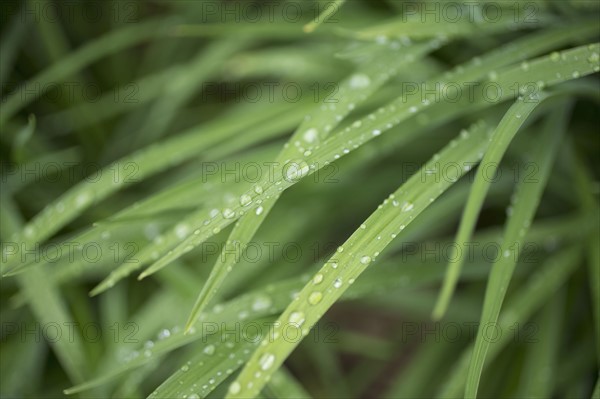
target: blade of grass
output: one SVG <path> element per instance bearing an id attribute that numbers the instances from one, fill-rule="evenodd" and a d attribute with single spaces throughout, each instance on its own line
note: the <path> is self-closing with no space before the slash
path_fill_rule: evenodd
<path id="1" fill-rule="evenodd" d="M 464 209 L 455 241 L 458 248 L 465 248 L 472 235 L 485 198 L 492 182 L 489 176 L 494 176 L 502 158 L 512 140 L 528 117 L 539 104 L 539 102 L 530 102 L 518 101 L 509 110 L 495 130 L 489 149 L 485 154 L 478 168 L 472 188 Z M 434 308 L 432 316 L 435 321 L 442 318 L 448 306 L 458 280 L 464 259 L 456 254 L 458 250 L 454 249 L 454 253 L 449 258 L 457 260 L 448 264 L 448 273 L 441 290 L 438 302 Z"/>
<path id="2" fill-rule="evenodd" d="M 327 20 L 334 14 L 338 11 L 338 9 L 342 7 L 346 0 L 335 0 L 331 2 L 328 2 L 325 8 L 314 20 L 307 24 L 303 28 L 304 32 L 311 33 L 316 30 L 319 26 Z"/>
<path id="3" fill-rule="evenodd" d="M 497 322 L 501 307 L 513 273 L 523 242 L 523 238 L 534 216 L 551 171 L 562 135 L 566 128 L 569 112 L 568 108 L 563 108 L 559 111 L 553 113 L 548 119 L 540 139 L 546 145 L 536 149 L 532 156 L 532 162 L 538 166 L 539 170 L 538 182 L 531 184 L 524 180 L 519 181 L 516 188 L 512 208 L 507 220 L 501 249 L 502 257 L 494 263 L 491 271 L 484 301 L 483 309 L 467 380 L 465 392 L 465 398 L 475 398 L 486 355 L 490 345 L 490 341 L 483 337 L 483 327 Z M 516 133 L 525 118 L 535 108 L 536 104 L 518 103 L 508 111 L 506 116 L 501 122 L 494 137 L 498 137 L 498 141 L 490 143 L 489 158 L 484 157 L 482 165 L 493 160 L 499 161 L 497 154 L 502 152 L 510 140 Z M 474 183 L 473 191 L 481 189 L 486 190 L 486 185 L 478 186 Z M 460 244 L 465 240 L 458 240 Z"/>
<path id="4" fill-rule="evenodd" d="M 282 328 L 296 328 L 304 337 L 322 315 L 342 294 L 392 240 L 400 232 L 432 202 L 461 176 L 451 180 L 446 178 L 424 182 L 420 173 L 416 173 L 381 205 L 365 222 L 365 229 L 359 228 L 301 291 L 297 298 L 290 304 L 280 317 L 272 333 L 275 338 L 269 342 L 263 341 L 234 383 L 229 388 L 229 398 L 256 396 L 274 371 L 279 367 L 298 343 L 282 339 Z M 435 170 L 435 162 L 444 165 L 448 162 L 456 162 L 460 163 L 478 160 L 478 154 L 487 144 L 486 130 L 483 124 L 473 126 L 470 133 L 464 130 L 459 140 L 455 141 L 425 165 L 421 170 Z"/>
<path id="5" fill-rule="evenodd" d="M 119 160 L 102 169 L 99 173 L 101 177 L 94 181 L 82 181 L 45 208 L 28 223 L 20 233 L 13 237 L 13 241 L 18 242 L 39 243 L 46 239 L 75 218 L 92 205 L 126 186 L 137 183 L 152 175 L 198 155 L 202 151 L 229 138 L 252 125 L 257 129 L 270 119 L 291 108 L 289 104 L 270 107 L 268 113 L 261 113 L 243 120 L 235 119 L 219 120 L 209 124 L 191 129 L 171 139 L 151 145 Z M 8 256 L 4 268 L 3 275 L 19 267 L 18 256 Z M 280 120 L 275 118 L 274 123 Z"/>
<path id="6" fill-rule="evenodd" d="M 328 106 L 324 105 L 318 110 L 309 115 L 296 131 L 275 161 L 279 166 L 296 157 L 297 151 L 306 156 L 310 155 L 310 149 L 327 137 L 329 133 L 356 105 L 361 103 L 389 79 L 396 74 L 401 66 L 408 63 L 432 50 L 435 45 L 426 45 L 409 47 L 406 53 L 388 52 L 377 51 L 387 62 L 366 65 L 361 71 L 356 73 L 341 83 L 339 90 L 340 102 Z M 237 222 L 223 251 L 223 255 L 242 251 L 261 225 L 278 199 L 277 195 L 274 199 L 265 202 L 260 206 L 261 211 L 247 213 Z M 191 328 L 197 316 L 210 302 L 214 294 L 222 284 L 239 257 L 221 256 L 202 289 L 188 319 L 186 329 Z M 159 270 L 157 266 L 148 270 L 144 275 L 148 275 L 154 270 Z M 258 185 L 266 185 L 269 181 L 264 181 Z M 164 267 L 167 263 L 161 262 L 159 267 Z M 328 112 L 333 110 L 340 110 L 336 113 Z M 395 66 L 390 68 L 390 64 Z"/>
<path id="7" fill-rule="evenodd" d="M 524 324 L 538 308 L 546 304 L 549 299 L 565 282 L 570 275 L 576 270 L 582 258 L 581 249 L 575 245 L 557 253 L 549 258 L 542 267 L 539 273 L 535 273 L 529 280 L 509 301 L 498 321 L 498 328 L 508 332 L 515 323 Z M 436 397 L 441 398 L 453 398 L 460 397 L 465 385 L 471 357 L 474 352 L 474 342 L 462 354 L 454 366 L 448 379 Z M 495 359 L 512 340 L 512 334 L 501 334 L 490 348 L 488 355 L 488 361 Z"/>
<path id="8" fill-rule="evenodd" d="M 105 56 L 149 39 L 162 36 L 170 28 L 172 21 L 163 19 L 147 21 L 112 32 L 82 47 L 32 78 L 29 83 L 38 89 L 33 93 L 28 93 L 27 97 L 17 91 L 9 96 L 0 111 L 0 127 L 19 111 L 39 97 L 54 84 L 61 82 L 90 64 Z"/>

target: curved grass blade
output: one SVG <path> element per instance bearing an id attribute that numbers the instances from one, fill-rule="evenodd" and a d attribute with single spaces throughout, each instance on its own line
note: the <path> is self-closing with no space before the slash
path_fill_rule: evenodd
<path id="1" fill-rule="evenodd" d="M 100 178 L 95 181 L 82 181 L 45 208 L 28 223 L 20 233 L 13 237 L 12 241 L 29 243 L 33 244 L 42 242 L 68 223 L 73 220 L 86 209 L 113 193 L 126 186 L 135 184 L 150 176 L 187 160 L 219 142 L 223 142 L 243 130 L 248 131 L 249 125 L 257 130 L 267 121 L 273 118 L 275 122 L 281 121 L 273 116 L 282 114 L 292 107 L 288 104 L 269 107 L 269 111 L 252 116 L 251 112 L 247 115 L 250 119 L 229 119 L 216 121 L 204 126 L 193 128 L 172 139 L 151 145 L 113 163 L 101 170 Z M 18 263 L 18 255 L 6 257 L 3 276 L 17 268 L 21 269 L 26 266 Z"/>
<path id="2" fill-rule="evenodd" d="M 240 197 L 240 205 L 234 208 L 227 208 L 213 219 L 213 226 L 220 231 L 241 216 L 239 211 L 246 213 L 243 207 L 259 210 L 259 217 L 264 211 L 264 207 L 270 205 L 267 201 L 278 197 L 279 193 L 315 170 L 337 159 L 429 106 L 435 106 L 439 100 L 437 92 L 428 92 L 428 99 L 421 101 L 421 97 L 401 98 L 365 117 L 321 143 L 316 145 L 307 153 L 305 148 L 298 144 L 300 154 L 294 163 L 293 174 L 286 176 L 287 172 L 281 166 L 275 171 L 276 183 L 271 182 L 265 187 L 259 185 L 248 191 Z M 501 100 L 515 96 L 509 89 L 516 84 L 524 85 L 533 82 L 532 78 L 539 79 L 539 71 L 549 69 L 545 85 L 555 84 L 573 78 L 570 73 L 568 76 L 560 72 L 554 75 L 554 71 L 579 71 L 576 77 L 591 73 L 598 67 L 598 60 L 592 56 L 598 51 L 599 45 L 583 46 L 557 54 L 561 58 L 557 61 L 550 57 L 544 57 L 534 61 L 524 72 L 522 66 L 508 68 L 497 73 L 496 82 L 501 88 Z M 183 254 L 186 248 L 197 246 L 213 234 L 201 228 L 201 233 L 184 241 L 168 255 L 162 258 L 142 275 L 145 276 L 165 266 L 170 262 Z M 213 288 L 204 288 L 206 293 L 202 294 L 196 307 L 200 308 L 206 305 L 210 296 L 214 293 Z M 476 104 L 483 107 L 493 105 L 481 97 Z M 463 76 L 473 73 L 471 69 L 456 73 Z M 472 68 L 479 71 L 480 65 L 476 65 Z M 219 273 L 227 273 L 227 268 Z"/>
<path id="3" fill-rule="evenodd" d="M 338 91 L 339 101 L 334 104 L 324 105 L 318 110 L 306 118 L 275 161 L 275 165 L 283 165 L 295 157 L 298 152 L 306 156 L 310 155 L 310 149 L 327 136 L 332 129 L 358 104 L 366 99 L 396 73 L 400 67 L 415 60 L 435 48 L 436 44 L 429 43 L 424 45 L 409 47 L 406 53 L 390 52 L 385 48 L 376 51 L 386 62 L 366 65 L 361 71 L 352 75 L 341 84 Z M 235 226 L 222 252 L 223 255 L 243 251 L 266 217 L 277 200 L 279 195 L 270 200 L 262 202 L 256 211 L 246 213 Z M 237 256 L 220 256 L 200 294 L 189 318 L 186 329 L 191 328 L 197 316 L 208 304 L 241 254 Z M 141 275 L 144 277 L 167 265 L 168 261 L 159 260 L 158 265 L 154 265 Z M 258 187 L 269 184 L 268 180 L 260 183 Z M 388 65 L 395 65 L 391 69 Z M 177 247 L 174 252 L 178 251 Z"/>
<path id="4" fill-rule="evenodd" d="M 191 397 L 204 398 L 241 366 L 250 357 L 251 351 L 260 341 L 262 337 L 258 335 L 241 337 L 235 334 L 219 333 L 203 338 L 202 350 L 167 379 L 150 395 L 147 399 Z M 246 331 L 245 326 L 240 326 L 241 330 Z"/>
<path id="5" fill-rule="evenodd" d="M 169 262 L 188 252 L 200 243 L 218 233 L 228 225 L 228 220 L 222 221 L 220 225 L 215 226 L 214 219 L 218 218 L 218 210 L 213 207 L 202 207 L 192 213 L 175 226 L 173 231 L 156 238 L 155 245 L 146 248 L 137 255 L 139 262 L 134 264 L 121 265 L 92 291 L 92 295 L 96 295 L 111 287 L 117 282 L 150 262 L 163 262 L 163 258 L 170 258 Z M 255 128 L 247 129 L 246 135 L 235 140 L 223 143 L 222 147 L 214 147 L 207 158 L 208 160 L 228 154 L 233 150 L 273 136 L 294 127 L 304 114 L 306 109 L 297 103 L 294 109 Z M 230 202 L 242 195 L 241 190 L 245 188 L 240 185 L 233 185 L 231 190 L 224 193 L 220 204 L 230 209 L 235 208 L 237 204 Z M 167 264 L 153 263 L 140 277 L 140 279 L 159 270 Z M 199 243 L 192 246 L 186 242 L 191 236 Z M 267 170 L 260 172 L 266 175 L 270 174 Z M 210 225 L 209 229 L 201 230 Z"/>
<path id="6" fill-rule="evenodd" d="M 526 102 L 521 100 L 516 102 L 508 111 L 495 131 L 489 149 L 485 154 L 478 168 L 471 192 L 465 206 L 455 241 L 458 248 L 465 248 L 473 233 L 477 219 L 488 191 L 492 182 L 489 176 L 494 176 L 502 158 L 512 140 L 533 110 L 538 106 L 540 102 Z M 457 262 L 449 263 L 447 277 L 444 281 L 439 298 L 432 315 L 434 319 L 439 320 L 445 313 L 457 283 L 464 260 L 455 253 L 449 259 L 457 259 Z M 453 247 L 454 252 L 458 251 Z"/>
<path id="7" fill-rule="evenodd" d="M 170 20 L 161 19 L 143 22 L 108 34 L 82 47 L 29 80 L 36 83 L 34 87 L 40 88 L 34 93 L 24 96 L 17 92 L 9 96 L 0 111 L 0 127 L 21 109 L 44 94 L 44 90 L 78 72 L 88 65 L 105 56 L 154 37 L 162 37 L 172 24 Z"/>
<path id="8" fill-rule="evenodd" d="M 47 326 L 53 325 L 62 326 L 72 326 L 76 324 L 73 320 L 64 301 L 59 294 L 57 287 L 48 280 L 46 270 L 41 268 L 34 268 L 18 277 L 18 282 L 37 321 L 40 325 Z M 89 371 L 88 365 L 90 360 L 86 359 L 83 343 L 84 342 L 79 330 L 74 329 L 68 339 L 58 339 L 51 341 L 50 345 L 53 349 L 59 361 L 73 383 L 82 382 Z M 4 229 L 21 225 L 16 209 L 13 205 L 12 199 L 3 196 L 0 206 Z"/>
<path id="9" fill-rule="evenodd" d="M 339 8 L 344 4 L 346 0 L 334 0 L 333 2 L 328 2 L 325 8 L 314 20 L 307 24 L 303 28 L 304 32 L 311 33 L 316 30 L 319 26 L 327 20 L 334 14 L 338 11 Z"/>
<path id="10" fill-rule="evenodd" d="M 298 296 L 281 315 L 272 332 L 273 340 L 263 342 L 229 390 L 228 398 L 255 397 L 275 370 L 279 367 L 297 344 L 282 338 L 284 328 L 294 328 L 304 336 L 323 314 L 342 294 L 396 236 L 439 196 L 451 186 L 465 173 L 463 168 L 453 180 L 439 176 L 438 165 L 445 165 L 450 162 L 461 164 L 478 161 L 480 152 L 488 145 L 485 125 L 481 123 L 473 126 L 470 132 L 463 131 L 458 140 L 454 141 L 437 155 L 387 199 L 364 223 L 364 229 L 360 228 L 339 248 L 336 253 L 301 291 Z M 425 170 L 434 170 L 432 174 L 424 175 Z M 429 176 L 428 180 L 422 177 Z"/>
<path id="11" fill-rule="evenodd" d="M 484 301 L 482 314 L 469 370 L 465 392 L 465 397 L 472 398 L 476 397 L 479 381 L 490 342 L 483 337 L 483 327 L 497 322 L 501 307 L 506 293 L 524 240 L 524 236 L 533 218 L 550 174 L 562 135 L 566 128 L 569 113 L 565 112 L 555 112 L 549 118 L 540 139 L 545 145 L 537 147 L 532 157 L 532 162 L 538 166 L 539 170 L 538 183 L 531 184 L 524 179 L 518 182 L 516 189 L 511 211 L 507 221 L 501 249 L 502 257 L 494 263 L 491 271 Z M 510 137 L 515 134 L 522 122 L 515 119 L 522 112 L 522 120 L 535 108 L 521 102 L 512 107 L 500 124 L 494 138 L 504 136 L 510 141 Z M 492 154 L 487 160 L 484 155 L 484 162 L 500 158 L 494 157 L 497 150 L 502 151 L 502 147 L 506 147 L 508 142 L 495 140 L 490 145 L 488 152 Z"/>
<path id="12" fill-rule="evenodd" d="M 555 297 L 551 298 L 549 303 L 542 310 L 536 321 L 540 327 L 540 339 L 534 344 L 528 345 L 527 354 L 524 369 L 521 375 L 517 397 L 530 398 L 543 398 L 552 396 L 554 384 L 553 378 L 557 369 L 557 363 L 561 346 L 562 330 L 565 317 L 565 296 L 563 292 L 559 292 Z"/>
<path id="13" fill-rule="evenodd" d="M 408 38 L 415 39 L 421 39 L 444 36 L 452 38 L 480 34 L 489 34 L 522 28 L 532 28 L 552 22 L 548 15 L 537 15 L 536 21 L 516 20 L 506 12 L 493 22 L 483 19 L 462 19 L 446 24 L 440 24 L 438 16 L 433 13 L 419 13 L 421 14 L 406 15 L 384 22 L 380 24 L 356 31 L 342 30 L 345 34 L 360 40 L 379 40 L 404 39 Z M 476 5 L 475 9 L 480 8 Z"/>
<path id="14" fill-rule="evenodd" d="M 529 280 L 508 303 L 498 321 L 498 327 L 505 331 L 516 323 L 525 323 L 537 309 L 546 304 L 549 298 L 560 288 L 579 265 L 582 256 L 581 249 L 577 246 L 572 246 L 550 257 L 540 271 L 534 274 Z M 451 375 L 437 396 L 439 398 L 453 398 L 460 397 L 466 381 L 469 364 L 474 348 L 474 342 L 463 353 L 452 369 Z M 488 355 L 489 360 L 495 359 L 510 342 L 512 337 L 510 334 L 501 334 L 490 348 Z"/>

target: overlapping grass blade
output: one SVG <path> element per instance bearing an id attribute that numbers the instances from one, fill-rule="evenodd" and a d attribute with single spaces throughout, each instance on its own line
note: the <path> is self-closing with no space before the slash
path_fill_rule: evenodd
<path id="1" fill-rule="evenodd" d="M 338 11 L 339 8 L 344 4 L 346 0 L 336 0 L 327 3 L 323 11 L 312 21 L 304 26 L 303 30 L 308 33 L 311 33 Z"/>
<path id="2" fill-rule="evenodd" d="M 479 154 L 487 145 L 487 137 L 485 125 L 481 123 L 474 126 L 471 130 L 462 132 L 458 140 L 454 141 L 430 161 L 384 202 L 346 242 L 338 249 L 336 253 L 301 291 L 298 296 L 287 308 L 280 317 L 273 330 L 274 341 L 269 342 L 265 341 L 256 351 L 235 382 L 230 386 L 229 397 L 253 397 L 258 394 L 270 376 L 283 362 L 297 344 L 283 338 L 287 329 L 295 329 L 305 336 L 323 314 L 342 294 L 394 238 L 442 193 L 462 176 L 439 176 L 438 165 L 454 162 L 464 165 L 468 162 L 475 162 L 479 160 Z M 434 172 L 426 174 L 425 170 Z"/>
<path id="3" fill-rule="evenodd" d="M 60 295 L 57 287 L 48 281 L 46 269 L 34 268 L 18 277 L 18 281 L 38 322 L 43 326 L 59 326 L 59 334 L 61 326 L 76 326 L 71 316 L 64 301 Z M 76 383 L 81 382 L 86 378 L 89 372 L 89 362 L 85 355 L 82 337 L 78 329 L 74 329 L 70 332 L 69 339 L 57 339 L 50 343 L 62 366 L 68 374 L 71 381 Z M 22 221 L 18 220 L 16 211 L 7 211 L 7 207 L 15 209 L 10 198 L 4 197 L 0 206 L 4 228 L 2 233 L 6 234 L 5 228 L 22 226 Z"/>
<path id="4" fill-rule="evenodd" d="M 25 96 L 18 92 L 11 94 L 6 100 L 0 112 L 0 126 L 4 125 L 13 115 L 40 96 L 54 84 L 62 82 L 70 76 L 80 71 L 88 65 L 105 56 L 154 37 L 159 37 L 165 34 L 173 23 L 169 20 L 162 19 L 147 21 L 118 30 L 104 36 L 92 42 L 77 50 L 34 77 L 30 81 L 37 90 Z"/>
<path id="5" fill-rule="evenodd" d="M 399 54 L 385 50 L 377 50 L 376 53 L 385 58 L 388 62 L 367 65 L 360 71 L 352 75 L 341 84 L 339 90 L 339 101 L 334 104 L 323 104 L 320 109 L 310 114 L 300 126 L 275 161 L 277 165 L 283 165 L 298 156 L 298 151 L 304 156 L 310 156 L 312 148 L 327 137 L 332 129 L 357 105 L 366 99 L 389 79 L 396 74 L 401 66 L 408 63 L 432 50 L 435 44 L 430 44 L 409 47 L 406 53 Z M 255 211 L 242 216 L 236 224 L 222 253 L 225 254 L 243 250 L 263 222 L 278 199 L 278 195 L 270 201 L 266 201 Z M 186 329 L 192 326 L 198 314 L 205 308 L 236 262 L 237 257 L 227 256 L 221 256 L 215 265 L 191 312 Z M 269 184 L 267 180 L 260 184 Z"/>
<path id="6" fill-rule="evenodd" d="M 482 314 L 466 386 L 465 397 L 475 397 L 486 354 L 490 344 L 488 340 L 483 337 L 485 326 L 496 322 L 524 241 L 524 236 L 533 218 L 550 174 L 562 135 L 566 129 L 568 109 L 563 107 L 561 112 L 556 112 L 551 115 L 540 139 L 546 146 L 537 148 L 532 157 L 532 162 L 539 167 L 538 183 L 531 184 L 524 179 L 518 182 L 506 225 L 501 249 L 502 257 L 497 260 L 492 268 L 484 302 Z M 507 113 L 501 122 L 493 138 L 490 148 L 484 157 L 481 165 L 486 165 L 486 162 L 498 162 L 499 158 L 495 154 L 501 154 L 519 128 L 524 118 L 535 108 L 536 104 L 528 104 L 518 101 Z M 473 191 L 480 189 L 485 190 L 485 185 L 477 186 L 477 179 L 474 184 Z M 457 240 L 460 244 L 464 244 L 465 240 Z M 467 203 L 468 208 L 472 203 Z"/>
<path id="7" fill-rule="evenodd" d="M 518 292 L 515 296 L 510 299 L 501 316 L 498 320 L 498 328 L 507 331 L 516 323 L 525 323 L 539 307 L 545 304 L 552 295 L 564 284 L 566 279 L 573 273 L 580 264 L 582 257 L 581 247 L 573 246 L 560 251 L 548 258 L 539 273 L 535 273 L 530 279 Z M 441 398 L 451 398 L 460 397 L 465 385 L 471 357 L 474 352 L 474 343 L 461 355 L 446 382 L 436 397 Z M 512 334 L 501 334 L 491 347 L 487 355 L 490 362 L 511 342 Z"/>
<path id="8" fill-rule="evenodd" d="M 229 119 L 216 121 L 201 127 L 192 129 L 164 142 L 151 145 L 119 160 L 102 169 L 98 181 L 84 181 L 76 185 L 47 207 L 29 222 L 19 234 L 12 239 L 16 242 L 25 242 L 33 244 L 42 242 L 79 215 L 86 209 L 120 189 L 126 186 L 135 184 L 152 175 L 198 155 L 201 152 L 220 142 L 224 142 L 230 137 L 251 126 L 257 130 L 276 115 L 281 115 L 291 106 L 287 104 L 269 107 L 269 112 L 252 115 L 252 112 L 243 111 L 248 119 Z M 8 257 L 4 268 L 3 275 L 19 266 L 16 256 Z M 273 121 L 274 125 L 288 122 L 287 118 L 281 121 L 277 118 Z"/>

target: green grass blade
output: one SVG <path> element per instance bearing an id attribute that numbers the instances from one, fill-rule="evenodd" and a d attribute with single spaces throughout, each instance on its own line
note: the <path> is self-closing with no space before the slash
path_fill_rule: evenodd
<path id="1" fill-rule="evenodd" d="M 567 112 L 558 112 L 551 115 L 540 138 L 541 142 L 545 143 L 544 147 L 538 147 L 532 156 L 532 162 L 538 166 L 539 170 L 538 182 L 534 184 L 528 183 L 525 179 L 518 181 L 512 206 L 512 211 L 509 215 L 506 225 L 501 250 L 502 257 L 493 264 L 485 296 L 482 315 L 480 321 L 480 328 L 477 335 L 473 355 L 469 369 L 465 393 L 465 397 L 475 398 L 485 358 L 490 342 L 483 337 L 483 327 L 497 322 L 498 316 L 524 241 L 523 237 L 534 216 L 551 171 L 563 132 L 566 130 Z M 501 122 L 496 134 L 501 135 L 514 136 L 522 122 L 517 119 L 519 114 L 523 113 L 523 118 L 534 109 L 536 104 L 525 104 L 521 102 L 511 108 Z M 494 155 L 495 150 L 505 148 L 508 143 L 496 144 L 492 142 L 488 151 Z M 494 159 L 499 161 L 499 157 L 492 156 L 487 160 Z"/>
<path id="2" fill-rule="evenodd" d="M 61 82 L 90 64 L 105 56 L 154 37 L 158 37 L 165 34 L 167 28 L 171 25 L 170 21 L 162 19 L 136 24 L 108 34 L 72 53 L 31 79 L 31 82 L 36 82 L 35 87 L 40 88 L 34 93 L 25 96 L 18 92 L 14 93 L 7 98 L 0 112 L 0 126 L 4 125 L 12 116 L 44 93 L 53 84 Z"/>
<path id="3" fill-rule="evenodd" d="M 38 267 L 32 269 L 18 277 L 18 281 L 36 319 L 41 324 L 35 328 L 44 328 L 48 326 L 58 326 L 59 332 L 62 326 L 76 326 L 63 299 L 59 294 L 59 290 L 48 279 L 46 270 Z M 59 360 L 72 382 L 77 383 L 83 381 L 89 372 L 89 362 L 86 358 L 83 339 L 78 329 L 73 329 L 68 339 L 56 339 L 50 343 Z M 0 206 L 4 226 L 17 226 L 23 223 L 17 217 L 16 212 L 10 212 L 6 208 L 13 208 L 11 198 L 4 197 Z"/>
<path id="4" fill-rule="evenodd" d="M 296 299 L 287 308 L 280 317 L 273 331 L 273 336 L 278 337 L 260 346 L 230 388 L 228 397 L 232 398 L 256 396 L 274 371 L 279 367 L 298 343 L 283 339 L 283 328 L 294 328 L 306 336 L 309 330 L 323 314 L 342 294 L 396 236 L 441 194 L 453 184 L 460 176 L 451 181 L 447 178 L 434 179 L 436 164 L 443 165 L 449 162 L 461 163 L 479 161 L 479 154 L 487 145 L 486 129 L 482 123 L 473 127 L 470 132 L 464 131 L 458 140 L 454 141 L 388 198 L 364 223 L 365 228 L 359 228 L 337 251 L 334 255 L 302 290 Z M 429 182 L 425 183 L 423 178 L 425 170 L 435 170 Z"/>
<path id="5" fill-rule="evenodd" d="M 263 124 L 274 116 L 291 107 L 287 104 L 283 106 L 272 106 L 269 113 L 261 113 L 250 119 L 242 120 L 233 119 L 221 120 L 197 128 L 193 128 L 171 139 L 151 145 L 119 160 L 101 170 L 101 175 L 97 181 L 83 181 L 64 194 L 33 218 L 13 240 L 17 242 L 40 243 L 78 216 L 85 210 L 120 189 L 137 183 L 148 177 L 198 155 L 201 152 L 248 128 L 248 126 Z M 21 266 L 18 261 L 19 253 L 8 257 L 4 267 L 3 275 Z M 273 124 L 282 123 L 279 119 L 274 119 Z"/>
<path id="6" fill-rule="evenodd" d="M 495 131 L 489 149 L 483 157 L 482 161 L 478 168 L 471 192 L 465 206 L 455 241 L 460 248 L 465 248 L 472 235 L 484 201 L 492 181 L 488 176 L 494 176 L 502 158 L 512 140 L 528 117 L 539 104 L 539 102 L 527 102 L 520 100 L 510 108 Z M 435 320 L 442 318 L 447 308 L 457 283 L 464 260 L 452 254 L 451 259 L 457 259 L 456 263 L 448 263 L 448 273 L 441 290 L 440 296 L 432 315 Z"/>
<path id="7" fill-rule="evenodd" d="M 551 296 L 564 284 L 566 280 L 576 269 L 580 264 L 582 257 L 581 249 L 575 246 L 560 251 L 549 258 L 542 267 L 539 273 L 535 273 L 509 302 L 498 321 L 498 327 L 507 332 L 516 323 L 525 323 L 533 314 L 539 308 L 546 304 Z M 474 343 L 465 350 L 456 363 L 448 379 L 436 397 L 441 398 L 456 398 L 461 396 L 466 382 L 471 358 L 474 351 Z M 496 342 L 491 346 L 488 355 L 489 360 L 496 358 L 511 341 L 512 334 L 502 334 Z"/>
<path id="8" fill-rule="evenodd" d="M 325 8 L 314 20 L 307 24 L 303 28 L 304 32 L 311 33 L 316 30 L 319 26 L 327 20 L 334 14 L 338 11 L 339 8 L 344 4 L 346 0 L 334 0 L 333 2 L 328 2 Z"/>
<path id="9" fill-rule="evenodd" d="M 339 101 L 334 104 L 325 104 L 306 118 L 289 141 L 287 145 L 275 161 L 276 166 L 283 165 L 298 156 L 298 152 L 308 157 L 312 148 L 328 136 L 329 132 L 358 104 L 362 102 L 394 75 L 398 72 L 399 68 L 432 50 L 433 46 L 428 44 L 408 48 L 406 53 L 393 52 L 378 50 L 378 54 L 387 62 L 366 65 L 361 71 L 354 74 L 341 83 L 338 91 Z M 255 234 L 277 200 L 277 196 L 273 199 L 262 202 L 258 211 L 246 213 L 235 226 L 218 262 L 214 267 L 191 312 L 186 329 L 191 328 L 197 316 L 210 302 L 214 294 L 221 285 L 241 254 L 234 256 L 227 255 L 244 250 L 246 245 Z M 158 260 L 158 266 L 153 266 L 143 273 L 144 277 L 167 265 L 167 261 Z M 269 180 L 259 183 L 259 186 L 269 184 Z M 336 113 L 330 112 L 335 109 L 340 111 Z M 174 251 L 175 255 L 178 249 Z"/>

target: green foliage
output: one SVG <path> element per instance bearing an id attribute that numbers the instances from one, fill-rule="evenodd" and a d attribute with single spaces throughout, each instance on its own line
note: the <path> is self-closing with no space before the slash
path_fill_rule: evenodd
<path id="1" fill-rule="evenodd" d="M 2 397 L 75 396 L 175 398 L 446 397 L 598 397 L 600 352 L 600 210 L 598 202 L 599 13 L 597 1 L 482 2 L 469 6 L 446 2 L 354 1 L 260 3 L 207 1 L 177 2 L 31 2 L 3 4 L 0 72 L 3 105 L 0 109 L 2 282 L 2 332 L 0 390 Z M 485 14 L 495 7 L 500 18 Z M 462 18 L 450 13 L 458 5 Z"/>

